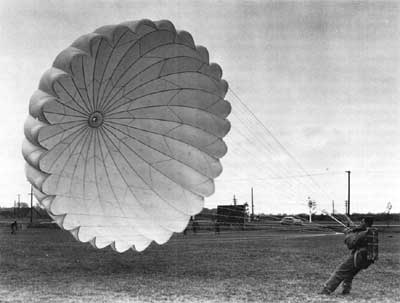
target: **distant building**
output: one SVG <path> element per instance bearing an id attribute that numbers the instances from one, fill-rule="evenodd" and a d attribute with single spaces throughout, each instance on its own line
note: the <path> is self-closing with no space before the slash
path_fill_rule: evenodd
<path id="1" fill-rule="evenodd" d="M 29 208 L 31 207 L 27 204 L 29 203 L 21 202 L 20 202 L 19 205 L 20 208 Z"/>
<path id="2" fill-rule="evenodd" d="M 248 207 L 247 202 L 246 204 L 240 205 L 219 205 L 217 208 L 217 223 L 221 225 L 229 225 L 233 224 L 238 225 L 244 225 L 245 221 L 246 220 L 248 216 L 247 211 L 248 211 Z"/>

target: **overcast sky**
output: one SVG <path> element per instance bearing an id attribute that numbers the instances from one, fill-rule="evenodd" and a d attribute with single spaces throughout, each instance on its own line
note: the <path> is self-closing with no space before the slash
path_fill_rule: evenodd
<path id="1" fill-rule="evenodd" d="M 12 206 L 19 193 L 23 202 L 28 200 L 29 184 L 25 181 L 24 164 L 20 149 L 23 138 L 23 124 L 28 112 L 29 98 L 35 90 L 44 71 L 50 67 L 57 54 L 72 43 L 78 37 L 104 25 L 145 18 L 153 20 L 167 19 L 173 22 L 176 28 L 190 32 L 196 44 L 208 47 L 211 61 L 220 64 L 231 89 L 225 98 L 232 103 L 233 111 L 230 118 L 233 127 L 226 140 L 230 151 L 222 160 L 224 172 L 216 181 L 216 193 L 205 200 L 207 207 L 231 203 L 234 193 L 240 202 L 250 201 L 250 187 L 254 187 L 256 212 L 274 213 L 283 212 L 305 212 L 307 196 L 316 200 L 322 208 L 329 208 L 333 199 L 338 210 L 343 212 L 347 191 L 347 170 L 351 170 L 351 190 L 352 210 L 360 212 L 383 212 L 390 200 L 394 212 L 400 212 L 400 186 L 399 17 L 399 4 L 395 1 L 350 2 L 346 1 L 68 1 L 29 1 L 1 0 L 0 5 L 0 61 L 2 69 L 0 76 L 0 89 L 2 108 L 0 135 L 3 146 L 0 152 L 0 206 Z"/>

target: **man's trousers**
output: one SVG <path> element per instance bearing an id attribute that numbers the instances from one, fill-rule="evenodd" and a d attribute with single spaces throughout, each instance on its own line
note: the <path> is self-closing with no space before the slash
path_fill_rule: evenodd
<path id="1" fill-rule="evenodd" d="M 347 292 L 351 291 L 352 281 L 355 276 L 360 270 L 360 268 L 355 267 L 354 262 L 354 256 L 352 253 L 344 262 L 339 265 L 331 276 L 325 284 L 325 288 L 330 292 L 332 292 L 343 282 L 342 288 L 343 287 L 343 292 Z"/>

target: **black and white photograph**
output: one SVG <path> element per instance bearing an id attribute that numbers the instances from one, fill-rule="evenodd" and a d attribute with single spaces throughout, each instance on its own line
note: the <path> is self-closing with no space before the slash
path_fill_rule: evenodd
<path id="1" fill-rule="evenodd" d="M 0 303 L 175 302 L 201 303 L 282 302 L 302 303 L 337 302 L 400 302 L 400 257 L 400 2 L 392 0 L 202 0 L 1 0 L 0 5 L 0 88 L 2 113 L 0 123 Z"/>

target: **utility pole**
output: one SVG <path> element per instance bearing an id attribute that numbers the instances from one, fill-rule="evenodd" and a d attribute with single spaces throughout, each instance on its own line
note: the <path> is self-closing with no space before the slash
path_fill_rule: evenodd
<path id="1" fill-rule="evenodd" d="M 18 194 L 18 207 L 17 216 L 21 215 L 20 214 L 20 194 Z"/>
<path id="2" fill-rule="evenodd" d="M 251 209 L 252 207 L 251 219 L 254 220 L 254 207 L 253 192 L 253 188 L 251 188 Z"/>
<path id="3" fill-rule="evenodd" d="M 346 172 L 348 176 L 348 191 L 347 206 L 346 214 L 349 216 L 350 214 L 350 177 L 351 171 L 346 171 Z"/>
<path id="4" fill-rule="evenodd" d="M 392 208 L 392 205 L 390 201 L 387 203 L 386 211 L 388 215 L 389 214 Z"/>
<path id="5" fill-rule="evenodd" d="M 389 227 L 390 221 L 390 213 L 392 206 L 391 202 L 389 201 L 386 208 L 386 215 L 387 223 L 387 227 Z"/>
<path id="6" fill-rule="evenodd" d="M 237 200 L 234 194 L 233 198 L 233 202 L 236 207 L 237 204 Z"/>
<path id="7" fill-rule="evenodd" d="M 332 214 L 333 216 L 335 212 L 334 201 L 335 200 L 332 200 Z"/>
<path id="8" fill-rule="evenodd" d="M 33 188 L 31 185 L 31 190 L 29 194 L 27 195 L 30 195 L 30 223 L 34 222 L 33 221 Z"/>
<path id="9" fill-rule="evenodd" d="M 309 213 L 309 223 L 312 223 L 312 209 L 313 203 L 310 197 L 308 197 L 308 201 Z"/>

